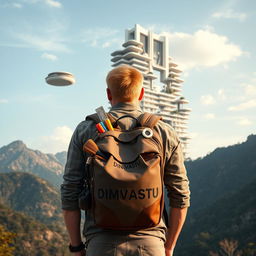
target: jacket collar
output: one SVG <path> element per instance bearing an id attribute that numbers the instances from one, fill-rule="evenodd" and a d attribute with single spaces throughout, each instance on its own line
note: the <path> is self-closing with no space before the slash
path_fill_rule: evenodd
<path id="1" fill-rule="evenodd" d="M 131 111 L 138 110 L 142 111 L 141 110 L 139 103 L 124 102 L 120 102 L 115 105 L 111 107 L 110 111 L 117 110 L 124 110 Z"/>

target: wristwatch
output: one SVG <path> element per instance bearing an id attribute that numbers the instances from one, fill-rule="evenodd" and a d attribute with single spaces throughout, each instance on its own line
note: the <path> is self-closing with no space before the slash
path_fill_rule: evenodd
<path id="1" fill-rule="evenodd" d="M 69 248 L 70 252 L 79 252 L 83 250 L 84 248 L 85 250 L 85 245 L 82 241 L 80 244 L 81 245 L 76 246 L 72 246 L 70 243 Z"/>

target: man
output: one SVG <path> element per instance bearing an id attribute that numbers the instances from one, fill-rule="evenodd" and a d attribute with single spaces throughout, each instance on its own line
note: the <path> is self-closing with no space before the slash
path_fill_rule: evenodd
<path id="1" fill-rule="evenodd" d="M 86 218 L 83 233 L 86 238 L 86 255 L 91 256 L 108 256 L 139 255 L 172 256 L 179 235 L 185 220 L 190 196 L 188 181 L 183 161 L 183 155 L 180 142 L 175 132 L 171 126 L 159 120 L 155 128 L 160 134 L 163 140 L 164 156 L 164 182 L 166 186 L 170 203 L 169 221 L 169 227 L 167 228 L 164 222 L 163 218 L 157 226 L 131 232 L 127 231 L 120 231 L 108 230 L 97 227 L 94 223 L 93 218 L 93 214 L 90 210 L 86 212 Z M 80 123 L 77 127 L 72 137 L 69 147 L 67 161 L 65 169 L 64 180 L 61 188 L 62 198 L 62 207 L 65 222 L 70 239 L 70 248 L 74 256 L 84 256 L 85 252 L 80 233 L 80 222 L 81 214 L 78 203 L 78 198 L 83 186 L 83 180 L 85 176 L 85 163 L 88 157 L 83 151 L 83 144 L 89 139 L 94 137 L 96 130 L 94 121 L 87 120 Z M 142 114 L 139 103 L 142 99 L 144 94 L 143 81 L 143 76 L 137 69 L 124 65 L 113 69 L 108 75 L 106 79 L 107 83 L 107 95 L 112 107 L 109 112 L 116 118 L 126 115 L 132 116 L 136 118 Z M 122 118 L 119 125 L 123 129 L 128 130 L 136 127 L 136 121 L 132 118 Z"/>

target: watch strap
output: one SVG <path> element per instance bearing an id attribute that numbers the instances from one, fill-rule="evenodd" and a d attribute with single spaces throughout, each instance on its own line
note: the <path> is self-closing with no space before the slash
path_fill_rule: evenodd
<path id="1" fill-rule="evenodd" d="M 69 248 L 70 252 L 79 252 L 85 249 L 85 245 L 82 241 L 80 244 L 81 245 L 76 246 L 72 246 L 70 243 Z"/>

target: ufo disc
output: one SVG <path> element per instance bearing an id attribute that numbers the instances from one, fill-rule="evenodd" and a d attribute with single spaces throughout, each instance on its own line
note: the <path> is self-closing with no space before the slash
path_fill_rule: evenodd
<path id="1" fill-rule="evenodd" d="M 45 79 L 48 84 L 56 86 L 67 86 L 71 85 L 75 83 L 75 79 L 73 75 L 74 74 L 72 74 L 68 72 L 53 72 L 49 74 L 48 75 Z"/>

